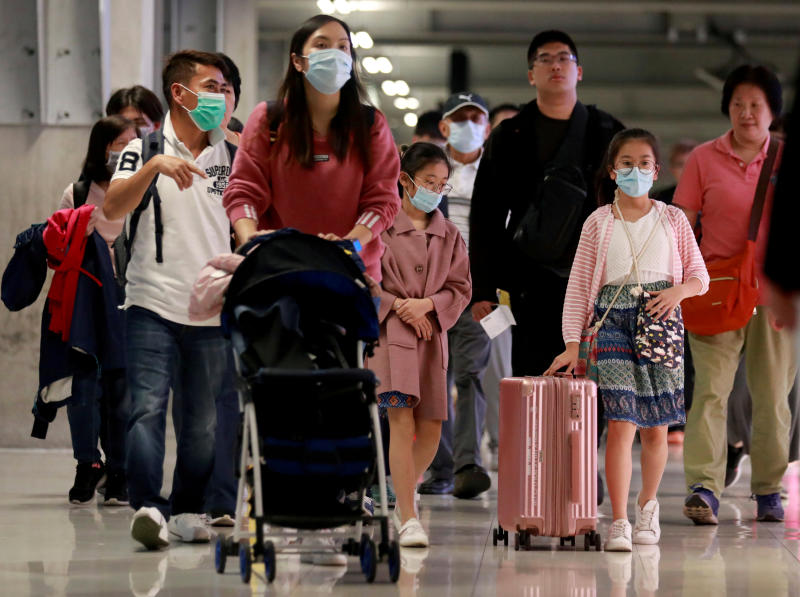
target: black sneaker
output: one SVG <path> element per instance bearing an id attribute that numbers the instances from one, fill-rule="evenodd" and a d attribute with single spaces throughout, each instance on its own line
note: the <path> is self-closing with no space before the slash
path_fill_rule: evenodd
<path id="1" fill-rule="evenodd" d="M 70 490 L 68 496 L 69 502 L 76 505 L 84 505 L 90 503 L 95 497 L 96 488 L 106 479 L 105 468 L 102 462 L 94 463 L 79 463 L 76 467 L 76 474 L 74 484 Z"/>
<path id="2" fill-rule="evenodd" d="M 726 488 L 736 483 L 741 475 L 741 465 L 748 455 L 744 451 L 744 447 L 737 448 L 730 445 L 728 446 L 726 472 L 724 488 Z"/>
<path id="3" fill-rule="evenodd" d="M 104 502 L 104 506 L 125 506 L 129 504 L 128 498 L 127 485 L 125 474 L 121 471 L 114 471 L 107 474 Z"/>
<path id="4" fill-rule="evenodd" d="M 454 482 L 452 478 L 434 478 L 432 477 L 419 485 L 417 490 L 419 494 L 432 495 L 443 495 L 452 494 L 454 489 Z"/>
<path id="5" fill-rule="evenodd" d="M 468 499 L 473 498 L 488 490 L 491 486 L 491 480 L 489 476 L 481 466 L 473 464 L 463 467 L 456 472 L 453 493 L 454 496 L 461 499 Z"/>

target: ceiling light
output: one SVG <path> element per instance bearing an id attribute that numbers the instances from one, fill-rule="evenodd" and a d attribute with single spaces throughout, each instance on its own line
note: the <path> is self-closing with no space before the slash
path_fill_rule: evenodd
<path id="1" fill-rule="evenodd" d="M 408 97 L 410 98 L 406 98 L 406 104 L 408 109 L 412 110 L 416 110 L 419 108 L 420 104 L 419 100 L 413 97 Z"/>
<path id="2" fill-rule="evenodd" d="M 404 110 L 409 108 L 408 103 L 406 99 L 402 97 L 399 97 L 394 100 L 394 105 L 397 109 Z"/>
<path id="3" fill-rule="evenodd" d="M 336 11 L 343 15 L 346 15 L 350 13 L 352 9 L 348 0 L 334 0 L 333 4 Z"/>
<path id="4" fill-rule="evenodd" d="M 394 96 L 398 94 L 396 89 L 395 82 L 390 80 L 386 80 L 381 83 L 381 88 L 384 93 L 389 96 Z"/>
<path id="5" fill-rule="evenodd" d="M 409 127 L 414 127 L 417 125 L 418 119 L 417 115 L 413 112 L 409 112 L 404 115 L 403 122 Z"/>
<path id="6" fill-rule="evenodd" d="M 317 5 L 320 11 L 324 14 L 330 14 L 334 13 L 336 9 L 333 0 L 317 0 Z"/>
<path id="7" fill-rule="evenodd" d="M 377 62 L 380 73 L 388 74 L 392 72 L 393 66 L 391 62 L 387 57 L 382 56 L 377 58 Z"/>
<path id="8" fill-rule="evenodd" d="M 404 96 L 409 95 L 410 91 L 409 85 L 403 80 L 397 80 L 395 83 L 395 90 L 397 95 Z"/>
<path id="9" fill-rule="evenodd" d="M 359 47 L 365 49 L 369 49 L 373 47 L 374 43 L 370 35 L 365 31 L 358 31 L 354 36 L 354 43 L 355 47 Z"/>
<path id="10" fill-rule="evenodd" d="M 379 72 L 379 68 L 376 59 L 373 57 L 369 56 L 362 59 L 362 66 L 367 72 L 371 74 L 375 74 Z"/>

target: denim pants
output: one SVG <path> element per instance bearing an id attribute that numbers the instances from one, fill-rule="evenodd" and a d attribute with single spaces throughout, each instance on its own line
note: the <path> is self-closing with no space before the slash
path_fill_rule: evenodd
<path id="1" fill-rule="evenodd" d="M 96 360 L 92 356 L 75 354 L 76 363 L 72 381 L 72 395 L 66 405 L 74 457 L 77 462 L 82 464 L 100 462 L 101 456 L 98 446 L 98 439 L 103 439 L 102 447 L 105 455 L 108 472 L 124 472 L 126 428 L 129 414 L 129 403 L 123 370 L 99 371 Z"/>
<path id="2" fill-rule="evenodd" d="M 200 513 L 204 511 L 204 498 L 214 462 L 214 455 L 217 399 L 231 386 L 230 351 L 220 327 L 190 326 L 171 322 L 146 309 L 131 306 L 126 312 L 128 377 L 132 406 L 128 427 L 127 468 L 130 505 L 135 509 L 142 507 L 157 507 L 165 517 L 185 513 Z M 170 500 L 160 496 L 163 477 L 166 418 L 170 387 L 181 395 L 180 408 L 180 429 L 177 435 L 177 457 Z"/>

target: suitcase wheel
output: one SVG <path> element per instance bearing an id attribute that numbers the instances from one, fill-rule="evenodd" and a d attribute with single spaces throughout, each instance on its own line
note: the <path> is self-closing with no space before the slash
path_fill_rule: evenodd
<path id="1" fill-rule="evenodd" d="M 493 531 L 492 536 L 492 540 L 493 546 L 497 546 L 498 542 L 498 532 L 497 528 L 494 528 Z"/>
<path id="2" fill-rule="evenodd" d="M 599 533 L 595 533 L 594 536 L 594 544 L 597 552 L 602 551 L 602 546 L 601 537 Z"/>
<path id="3" fill-rule="evenodd" d="M 507 530 L 504 530 L 503 533 L 503 541 L 505 546 L 508 546 L 509 544 L 509 535 Z"/>
<path id="4" fill-rule="evenodd" d="M 515 551 L 519 551 L 520 547 L 520 534 L 518 531 L 514 536 L 514 549 Z"/>

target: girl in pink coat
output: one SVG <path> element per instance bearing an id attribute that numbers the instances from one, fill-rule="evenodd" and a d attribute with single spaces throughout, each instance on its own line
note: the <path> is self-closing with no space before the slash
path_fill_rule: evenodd
<path id="1" fill-rule="evenodd" d="M 414 497 L 416 482 L 431 463 L 438 447 L 442 422 L 447 416 L 446 392 L 447 332 L 469 303 L 471 296 L 471 280 L 466 246 L 455 225 L 448 221 L 437 208 L 443 194 L 449 190 L 447 183 L 451 169 L 447 156 L 441 148 L 429 143 L 415 143 L 402 156 L 399 183 L 403 205 L 391 226 L 381 235 L 386 248 L 381 261 L 383 279 L 380 310 L 380 345 L 367 363 L 380 380 L 379 405 L 387 411 L 390 428 L 389 461 L 398 502 L 393 514 L 401 547 L 427 547 L 428 538 L 417 517 Z"/>

